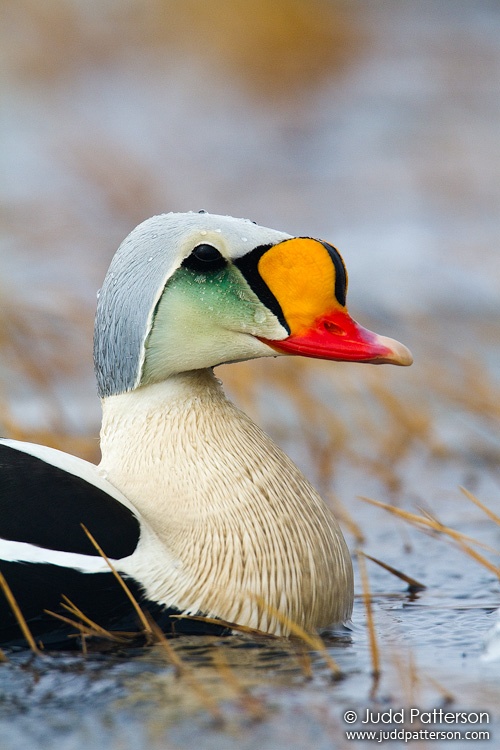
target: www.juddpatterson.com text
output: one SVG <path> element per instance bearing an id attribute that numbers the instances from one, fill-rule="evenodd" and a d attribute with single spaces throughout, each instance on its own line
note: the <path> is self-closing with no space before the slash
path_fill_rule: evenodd
<path id="1" fill-rule="evenodd" d="M 392 709 L 383 712 L 366 709 L 362 711 L 347 710 L 344 714 L 344 721 L 348 724 L 360 723 L 364 725 L 420 724 L 455 724 L 488 724 L 490 720 L 489 713 L 480 711 L 447 711 L 441 708 L 424 711 L 417 708 Z"/>

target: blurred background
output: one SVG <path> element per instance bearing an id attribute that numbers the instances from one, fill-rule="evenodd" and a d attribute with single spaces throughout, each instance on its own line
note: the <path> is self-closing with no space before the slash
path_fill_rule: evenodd
<path id="1" fill-rule="evenodd" d="M 490 685 L 477 655 L 499 599 L 496 569 L 482 567 L 435 536 L 434 541 L 358 500 L 359 494 L 427 512 L 498 547 L 498 527 L 459 492 L 462 483 L 498 512 L 500 476 L 500 6 L 497 0 L 376 0 L 78 0 L 0 0 L 1 133 L 0 158 L 0 426 L 3 435 L 48 443 L 98 462 L 100 411 L 92 371 L 92 326 L 97 292 L 115 249 L 136 224 L 155 213 L 203 209 L 247 218 L 289 233 L 323 238 L 340 248 L 350 275 L 349 309 L 362 324 L 402 341 L 414 352 L 415 365 L 406 369 L 283 358 L 221 367 L 217 372 L 234 398 L 290 453 L 338 512 L 352 549 L 364 541 L 367 551 L 424 582 L 428 590 L 414 598 L 400 581 L 373 567 L 369 572 L 388 674 L 400 649 L 414 647 L 418 661 L 470 707 L 498 706 L 498 681 L 493 664 Z M 351 678 L 334 689 L 349 708 L 370 690 L 371 665 L 362 624 L 365 611 L 356 599 L 353 644 L 339 657 Z M 399 706 L 402 683 L 412 701 L 416 696 L 415 661 L 396 669 L 394 699 Z M 323 692 L 311 683 L 310 706 L 317 706 Z M 284 724 L 301 722 L 293 701 Z M 429 684 L 420 676 L 420 699 L 428 698 Z M 326 690 L 323 718 L 334 703 Z"/>
<path id="2" fill-rule="evenodd" d="M 500 302 L 499 224 L 500 14 L 497 2 L 432 0 L 423 6 L 391 0 L 374 3 L 364 0 L 294 0 L 204 3 L 199 0 L 105 0 L 85 3 L 78 0 L 1 0 L 2 125 L 0 282 L 2 419 L 5 433 L 44 439 L 96 458 L 99 411 L 92 376 L 91 337 L 96 292 L 119 241 L 139 222 L 155 213 L 201 209 L 247 217 L 286 232 L 324 237 L 341 249 L 350 273 L 350 308 L 355 317 L 385 334 L 402 338 L 415 352 L 417 362 L 411 372 L 368 372 L 369 368 L 300 362 L 258 363 L 223 369 L 222 375 L 254 411 L 277 390 L 283 394 L 283 408 L 268 413 L 268 429 L 293 443 L 296 418 L 328 475 L 340 442 L 357 453 L 354 408 L 365 423 L 374 399 L 360 401 L 363 392 L 377 387 L 386 418 L 389 398 L 399 392 L 402 411 L 390 426 L 401 439 L 401 419 L 432 444 L 443 431 L 447 448 L 460 449 L 467 437 L 483 445 L 485 433 L 452 412 L 458 397 L 487 421 L 498 408 L 498 334 Z M 311 399 L 330 406 L 327 424 L 294 416 Z M 493 389 L 491 405 L 477 397 L 482 389 Z M 450 407 L 442 422 L 437 418 L 444 405 Z"/>
<path id="3" fill-rule="evenodd" d="M 155 213 L 201 209 L 242 216 L 287 232 L 323 237 L 341 249 L 350 274 L 349 306 L 355 318 L 385 334 L 401 338 L 416 354 L 411 372 L 307 362 L 251 363 L 221 370 L 221 375 L 253 414 L 267 420 L 266 426 L 307 467 L 329 483 L 336 459 L 347 454 L 391 465 L 391 450 L 402 452 L 417 439 L 433 451 L 477 450 L 486 457 L 499 454 L 499 442 L 489 428 L 498 414 L 500 271 L 498 252 L 500 189 L 500 11 L 496 0 L 429 0 L 425 5 L 388 0 L 264 0 L 205 3 L 200 0 L 1 0 L 1 86 L 0 347 L 1 420 L 4 434 L 43 440 L 98 460 L 99 410 L 92 374 L 91 341 L 96 292 L 116 247 L 136 224 Z M 276 409 L 262 409 L 270 394 Z M 374 431 L 367 441 L 366 422 L 371 420 Z M 304 456 L 303 437 L 308 437 L 310 450 Z"/>

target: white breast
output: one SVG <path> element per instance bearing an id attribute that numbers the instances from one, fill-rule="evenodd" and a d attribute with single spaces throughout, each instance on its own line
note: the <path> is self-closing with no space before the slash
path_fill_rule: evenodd
<path id="1" fill-rule="evenodd" d="M 285 634 L 289 629 L 256 604 L 256 595 L 308 630 L 350 618 L 352 602 L 352 568 L 349 554 L 337 522 L 311 485 L 285 454 L 247 417 L 226 399 L 212 373 L 205 371 L 178 376 L 163 383 L 104 400 L 101 471 L 135 504 L 176 563 L 163 580 L 156 576 L 155 590 L 148 593 L 193 614 L 198 611 L 267 631 Z"/>

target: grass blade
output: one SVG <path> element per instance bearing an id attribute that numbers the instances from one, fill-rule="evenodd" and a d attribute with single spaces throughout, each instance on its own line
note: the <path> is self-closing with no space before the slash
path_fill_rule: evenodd
<path id="1" fill-rule="evenodd" d="M 378 565 L 403 581 L 408 584 L 410 592 L 418 592 L 426 589 L 426 586 L 413 578 L 384 562 L 367 554 L 359 549 L 358 554 L 360 554 Z"/>
<path id="2" fill-rule="evenodd" d="M 123 578 L 118 572 L 90 532 L 83 523 L 80 525 L 89 539 L 98 552 L 105 561 L 127 596 L 135 610 L 143 627 L 144 631 L 147 635 L 152 636 L 153 632 L 150 624 L 144 612 L 129 588 Z"/>
<path id="3" fill-rule="evenodd" d="M 371 595 L 369 581 L 364 558 L 364 553 L 360 551 L 356 551 L 358 562 L 363 593 L 363 599 L 365 607 L 367 621 L 367 625 L 372 663 L 372 675 L 377 682 L 381 674 L 379 649 L 376 634 L 374 622 Z"/>
<path id="4" fill-rule="evenodd" d="M 42 653 L 36 644 L 32 634 L 17 602 L 3 574 L 0 571 L 0 586 L 17 621 L 25 639 L 28 643 L 31 650 L 37 655 L 42 655 Z"/>

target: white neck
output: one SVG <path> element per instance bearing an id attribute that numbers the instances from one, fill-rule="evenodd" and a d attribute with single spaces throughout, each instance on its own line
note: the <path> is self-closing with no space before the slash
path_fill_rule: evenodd
<path id="1" fill-rule="evenodd" d="M 129 498 L 154 530 L 176 562 L 175 581 L 158 583 L 164 601 L 192 613 L 196 611 L 271 632 L 287 634 L 289 629 L 257 603 L 254 594 L 308 630 L 349 618 L 352 595 L 352 572 L 349 554 L 337 523 L 311 485 L 282 451 L 245 415 L 229 402 L 211 371 L 205 370 L 176 375 L 163 382 L 104 399 L 101 439 L 102 459 L 100 467 L 109 480 Z"/>

